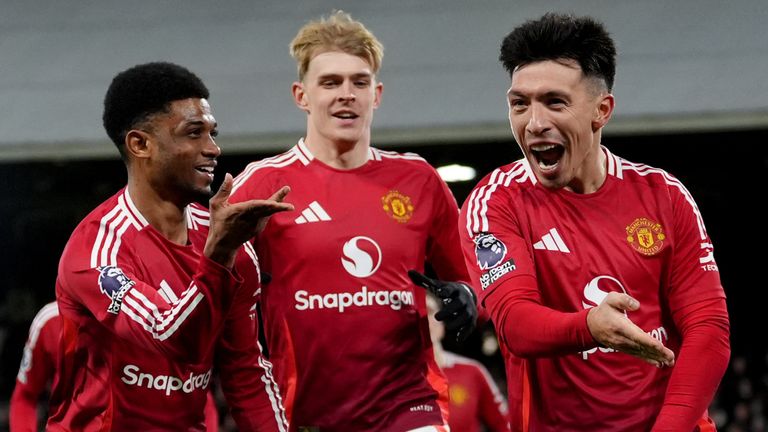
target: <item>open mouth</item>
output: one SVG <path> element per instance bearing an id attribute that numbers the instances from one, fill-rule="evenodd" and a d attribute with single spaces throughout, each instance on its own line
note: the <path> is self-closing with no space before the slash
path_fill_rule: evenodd
<path id="1" fill-rule="evenodd" d="M 334 113 L 333 116 L 340 119 L 344 120 L 348 120 L 355 119 L 359 117 L 356 113 L 347 111 L 341 111 L 343 112 Z"/>
<path id="2" fill-rule="evenodd" d="M 543 170 L 550 170 L 555 168 L 564 155 L 565 150 L 564 146 L 557 144 L 543 144 L 541 145 L 537 145 L 530 147 L 530 153 L 536 161 L 539 167 Z"/>
<path id="3" fill-rule="evenodd" d="M 199 167 L 195 167 L 195 170 L 199 172 L 207 175 L 213 178 L 215 166 L 197 166 Z"/>

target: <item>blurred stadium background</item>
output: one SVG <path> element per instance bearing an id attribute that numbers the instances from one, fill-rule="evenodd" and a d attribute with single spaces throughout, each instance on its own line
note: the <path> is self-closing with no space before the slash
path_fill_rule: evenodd
<path id="1" fill-rule="evenodd" d="M 478 178 L 450 184 L 460 205 L 476 181 L 495 167 L 521 156 L 508 128 L 504 94 L 509 82 L 497 60 L 499 40 L 517 24 L 551 10 L 593 15 L 605 22 L 617 41 L 619 52 L 616 86 L 617 110 L 603 141 L 617 155 L 666 169 L 684 182 L 698 202 L 710 234 L 728 298 L 732 329 L 732 362 L 711 409 L 721 431 L 764 431 L 768 394 L 768 342 L 763 302 L 758 300 L 765 288 L 765 218 L 758 209 L 766 196 L 764 184 L 768 170 L 768 31 L 768 3 L 762 0 L 611 1 L 431 1 L 231 1 L 216 3 L 198 0 L 157 2 L 83 1 L 72 2 L 0 0 L 0 183 L 4 189 L 0 203 L 0 372 L 0 431 L 7 429 L 7 407 L 30 322 L 40 307 L 53 299 L 57 261 L 69 234 L 85 213 L 125 184 L 125 170 L 101 126 L 101 100 L 114 73 L 138 63 L 163 59 L 185 65 L 201 76 L 211 90 L 211 102 L 222 132 L 218 141 L 224 152 L 216 177 L 238 172 L 250 161 L 277 153 L 294 145 L 304 129 L 304 115 L 292 105 L 289 89 L 296 72 L 287 47 L 296 30 L 308 20 L 341 8 L 364 22 L 386 46 L 381 79 L 385 85 L 383 103 L 374 121 L 373 145 L 400 151 L 416 151 L 436 166 L 460 164 L 475 168 Z M 480 330 L 465 345 L 447 347 L 481 360 L 501 382 L 504 375 L 499 355 L 486 347 Z"/>

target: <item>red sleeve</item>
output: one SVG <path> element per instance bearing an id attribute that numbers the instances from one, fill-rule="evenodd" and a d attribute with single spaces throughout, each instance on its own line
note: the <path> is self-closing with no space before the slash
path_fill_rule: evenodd
<path id="1" fill-rule="evenodd" d="M 510 208 L 504 208 L 507 198 L 499 189 L 487 203 L 486 221 L 481 221 L 477 214 L 474 197 L 483 193 L 484 187 L 480 184 L 463 205 L 459 226 L 463 253 L 474 287 L 480 289 L 479 297 L 495 325 L 500 343 L 518 357 L 548 356 L 590 349 L 597 345 L 588 329 L 586 319 L 588 310 L 571 313 L 561 312 L 542 305 L 531 249 L 522 236 L 515 216 Z"/>
<path id="2" fill-rule="evenodd" d="M 501 342 L 515 355 L 522 358 L 548 356 L 587 350 L 597 346 L 588 328 L 586 320 L 589 309 L 572 313 L 556 311 L 541 304 L 537 285 L 532 278 L 525 276 L 509 279 L 486 298 L 485 304 L 494 323 Z"/>
<path id="3" fill-rule="evenodd" d="M 674 314 L 673 318 L 681 331 L 682 343 L 667 389 L 662 409 L 653 428 L 654 432 L 671 431 L 691 431 L 708 407 L 727 367 L 730 354 L 729 333 L 729 321 L 725 301 L 721 298 L 704 301 L 685 307 Z"/>
<path id="4" fill-rule="evenodd" d="M 30 328 L 28 340 L 25 345 L 23 357 L 10 403 L 10 432 L 32 432 L 37 430 L 37 405 L 40 398 L 55 375 L 56 361 L 56 356 L 61 327 L 58 309 L 55 303 L 51 303 L 42 308 L 34 319 Z"/>
<path id="5" fill-rule="evenodd" d="M 509 425 L 506 416 L 507 412 L 506 403 L 497 386 L 489 374 L 482 366 L 478 366 L 476 372 L 479 391 L 480 391 L 479 398 L 480 419 L 490 432 L 509 432 Z"/>
<path id="6" fill-rule="evenodd" d="M 238 271 L 246 281 L 238 292 L 231 309 L 228 314 L 216 352 L 216 359 L 221 385 L 233 418 L 241 431 L 287 431 L 288 425 L 278 388 L 272 374 L 272 365 L 263 357 L 258 341 L 256 309 L 259 276 L 255 252 L 249 242 L 238 256 Z"/>
<path id="7" fill-rule="evenodd" d="M 682 342 L 666 393 L 663 407 L 653 431 L 690 431 L 706 410 L 726 369 L 730 354 L 729 333 L 729 321 L 724 292 L 720 282 L 719 271 L 714 258 L 714 248 L 704 226 L 702 217 L 689 192 L 681 186 L 670 191 L 672 195 L 676 238 L 668 286 L 666 294 L 673 320 L 681 335 Z"/>
<path id="8" fill-rule="evenodd" d="M 134 273 L 130 255 L 119 256 L 115 265 L 92 267 L 66 252 L 61 261 L 57 283 L 57 297 L 64 315 L 72 308 L 88 310 L 88 315 L 96 319 L 103 326 L 122 339 L 172 359 L 192 363 L 202 361 L 209 353 L 221 329 L 224 311 L 229 308 L 234 294 L 242 281 L 228 269 L 202 256 L 191 282 L 177 300 L 169 303 L 160 296 L 159 286 L 142 281 Z M 106 283 L 113 293 L 110 297 L 101 292 Z M 74 236 L 67 247 L 83 239 Z M 77 317 L 68 317 L 78 323 Z"/>

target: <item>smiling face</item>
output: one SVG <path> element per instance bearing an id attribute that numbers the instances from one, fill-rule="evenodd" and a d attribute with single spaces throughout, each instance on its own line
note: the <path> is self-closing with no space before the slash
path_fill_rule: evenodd
<path id="1" fill-rule="evenodd" d="M 216 159 L 221 153 L 214 140 L 217 135 L 217 123 L 211 112 L 210 105 L 206 99 L 191 98 L 171 102 L 167 113 L 163 112 L 155 114 L 148 122 L 149 130 L 143 132 L 146 134 L 148 156 L 146 160 L 148 178 L 154 189 L 182 206 L 195 201 L 207 200 L 211 195 L 211 185 L 213 181 Z"/>
<path id="2" fill-rule="evenodd" d="M 303 80 L 293 84 L 293 93 L 296 104 L 308 114 L 308 121 L 306 141 L 321 146 L 331 146 L 348 148 L 361 143 L 368 145 L 370 141 L 370 131 L 374 111 L 379 105 L 383 87 L 381 83 L 377 83 L 370 64 L 364 58 L 338 51 L 328 51 L 315 55 L 312 59 Z"/>
<path id="3" fill-rule="evenodd" d="M 559 62 L 548 60 L 524 65 L 514 71 L 508 93 L 509 119 L 514 136 L 537 178 L 543 186 L 552 189 L 565 188 L 578 193 L 590 193 L 596 191 L 605 179 L 604 155 L 600 148 L 601 129 L 607 123 L 613 110 L 614 100 L 600 80 L 584 76 L 577 63 L 570 61 Z"/>

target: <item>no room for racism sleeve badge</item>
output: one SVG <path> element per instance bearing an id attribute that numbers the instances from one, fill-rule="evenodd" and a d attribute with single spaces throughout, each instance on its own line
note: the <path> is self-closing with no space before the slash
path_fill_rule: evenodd
<path id="1" fill-rule="evenodd" d="M 476 236 L 474 240 L 475 245 L 476 261 L 479 269 L 486 271 L 480 277 L 481 288 L 484 290 L 494 282 L 506 274 L 516 269 L 515 263 L 511 258 L 502 263 L 507 253 L 507 247 L 503 242 L 492 234 L 488 233 L 481 233 Z"/>
<path id="2" fill-rule="evenodd" d="M 666 237 L 663 231 L 662 225 L 652 220 L 643 217 L 636 219 L 626 227 L 627 241 L 630 246 L 636 251 L 647 256 L 653 256 L 660 252 L 664 245 Z"/>
<path id="3" fill-rule="evenodd" d="M 407 223 L 413 215 L 414 207 L 409 196 L 402 194 L 396 190 L 392 190 L 382 197 L 382 208 L 387 214 L 399 223 Z"/>
<path id="4" fill-rule="evenodd" d="M 96 267 L 100 273 L 98 279 L 100 290 L 103 294 L 110 298 L 111 302 L 106 311 L 113 314 L 118 314 L 120 310 L 123 300 L 126 294 L 136 283 L 128 278 L 120 268 L 111 265 Z"/>

